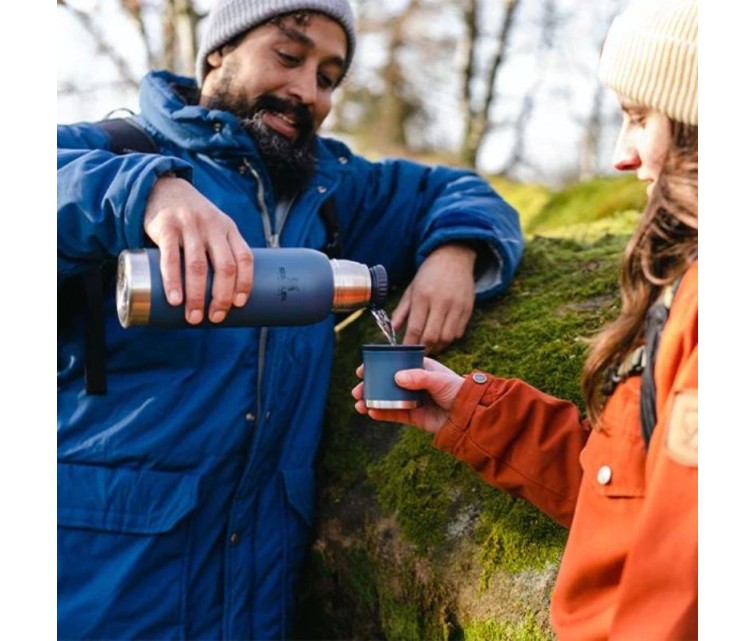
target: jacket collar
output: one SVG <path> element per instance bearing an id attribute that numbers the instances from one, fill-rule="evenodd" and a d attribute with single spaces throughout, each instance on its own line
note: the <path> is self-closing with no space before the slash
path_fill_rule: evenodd
<path id="1" fill-rule="evenodd" d="M 190 151 L 214 157 L 239 155 L 253 158 L 257 162 L 261 162 L 255 143 L 244 130 L 235 116 L 228 112 L 188 103 L 183 96 L 197 91 L 196 81 L 192 78 L 178 75 L 163 70 L 150 72 L 143 78 L 140 88 L 140 106 L 143 117 L 163 136 L 175 144 Z M 336 158 L 318 135 L 316 153 L 318 160 L 317 175 L 327 179 L 337 172 L 339 165 Z"/>

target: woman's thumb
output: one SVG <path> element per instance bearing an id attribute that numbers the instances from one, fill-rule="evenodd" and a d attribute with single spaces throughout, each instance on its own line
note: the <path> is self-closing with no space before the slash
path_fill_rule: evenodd
<path id="1" fill-rule="evenodd" d="M 403 370 L 396 373 L 395 380 L 398 385 L 409 390 L 415 390 L 426 389 L 425 380 L 426 371 L 422 369 L 410 369 L 408 370 Z"/>

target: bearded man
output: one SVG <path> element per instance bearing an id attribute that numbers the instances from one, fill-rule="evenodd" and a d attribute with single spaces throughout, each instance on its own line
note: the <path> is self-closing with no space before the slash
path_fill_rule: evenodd
<path id="1" fill-rule="evenodd" d="M 314 460 L 320 440 L 334 340 L 334 318 L 303 327 L 217 328 L 232 306 L 242 306 L 253 293 L 253 256 L 258 247 L 338 248 L 340 258 L 386 267 L 390 283 L 406 287 L 391 319 L 406 343 L 422 343 L 435 354 L 463 333 L 476 301 L 499 294 L 509 285 L 524 246 L 517 214 L 474 172 L 398 160 L 368 161 L 340 142 L 317 135 L 356 52 L 354 18 L 347 0 L 220 0 L 206 18 L 195 80 L 162 71 L 148 73 L 140 89 L 140 112 L 132 122 L 154 142 L 154 151 L 117 149 L 103 123 L 80 123 L 58 127 L 58 636 L 67 639 L 283 639 L 289 637 L 296 580 L 303 561 L 314 516 Z M 87 386 L 87 316 L 83 305 L 61 323 L 60 305 L 74 300 L 62 289 L 93 267 L 111 261 L 123 250 L 157 245 L 167 300 L 183 309 L 191 329 L 122 328 L 118 323 L 113 289 L 107 282 L 99 310 L 104 318 L 105 385 L 94 391 Z M 211 300 L 205 309 L 206 276 L 210 266 L 214 273 Z"/>

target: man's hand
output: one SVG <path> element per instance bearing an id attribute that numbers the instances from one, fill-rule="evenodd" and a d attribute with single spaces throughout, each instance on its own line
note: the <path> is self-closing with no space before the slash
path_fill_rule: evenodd
<path id="1" fill-rule="evenodd" d="M 199 324 L 203 318 L 209 255 L 213 271 L 212 298 L 207 315 L 212 322 L 222 322 L 232 304 L 238 307 L 245 305 L 252 288 L 253 270 L 253 258 L 251 250 L 240 234 L 234 221 L 206 198 L 187 181 L 173 177 L 161 177 L 157 181 L 149 197 L 145 212 L 144 225 L 145 233 L 159 246 L 161 273 L 166 294 L 170 305 L 180 305 L 184 299 L 181 283 L 181 250 L 183 249 L 186 302 L 185 317 L 190 324 Z"/>
<path id="2" fill-rule="evenodd" d="M 439 353 L 453 341 L 462 337 L 473 311 L 475 296 L 475 287 L 473 273 L 476 255 L 472 248 L 463 245 L 447 244 L 434 250 L 421 265 L 413 280 L 405 291 L 392 316 L 392 323 L 397 331 L 407 322 L 403 344 L 425 344 L 427 354 Z"/>

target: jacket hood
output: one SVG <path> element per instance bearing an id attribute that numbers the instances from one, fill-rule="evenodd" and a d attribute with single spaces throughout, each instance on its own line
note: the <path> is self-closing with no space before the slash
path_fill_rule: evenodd
<path id="1" fill-rule="evenodd" d="M 198 91 L 195 79 L 162 70 L 151 72 L 144 76 L 140 86 L 140 108 L 147 125 L 169 141 L 187 150 L 213 157 L 235 155 L 259 157 L 256 145 L 233 114 L 223 110 L 211 109 L 195 104 L 188 104 L 181 94 Z M 348 150 L 339 142 L 328 140 L 333 150 L 326 145 L 323 138 L 316 136 L 316 153 L 318 160 L 318 173 L 327 172 L 336 162 L 337 156 Z"/>
<path id="2" fill-rule="evenodd" d="M 258 153 L 254 144 L 239 122 L 231 113 L 188 103 L 182 98 L 181 89 L 191 92 L 197 90 L 196 82 L 191 78 L 174 74 L 167 71 L 152 71 L 143 78 L 140 88 L 140 106 L 143 117 L 160 135 L 177 145 L 192 151 L 213 156 L 235 153 L 243 154 Z"/>

